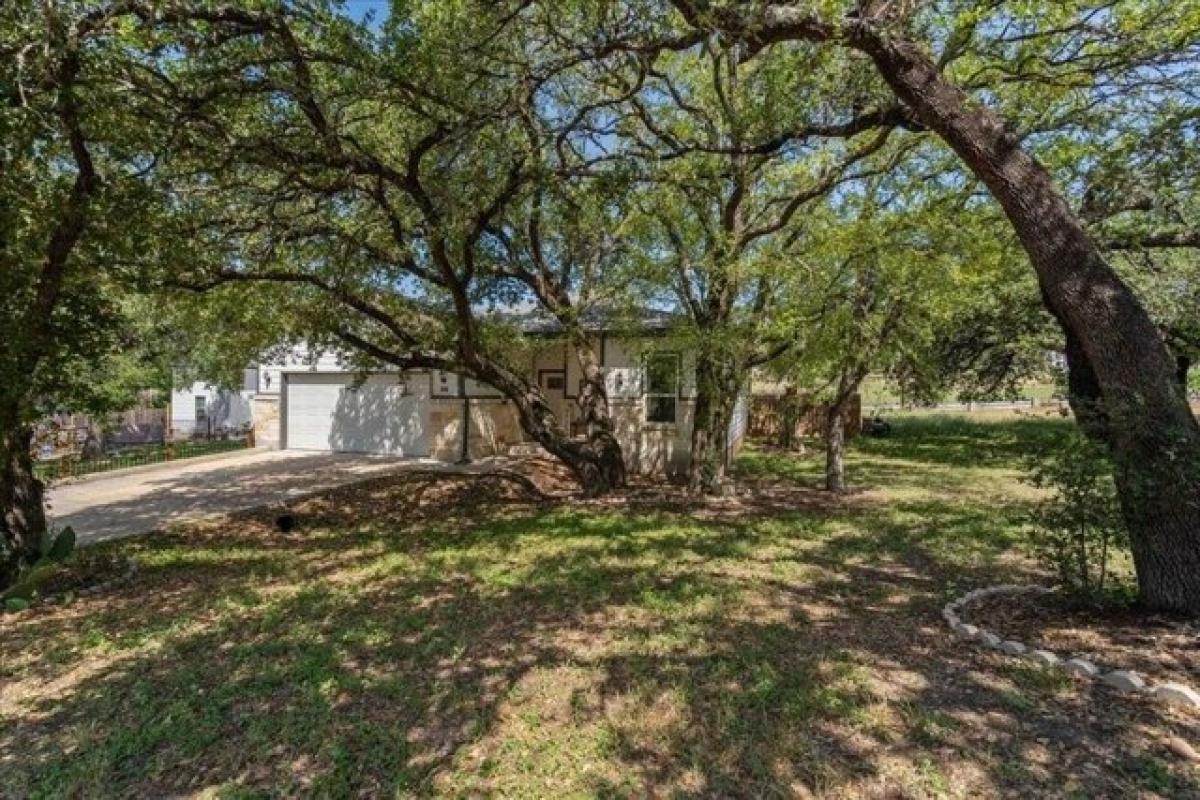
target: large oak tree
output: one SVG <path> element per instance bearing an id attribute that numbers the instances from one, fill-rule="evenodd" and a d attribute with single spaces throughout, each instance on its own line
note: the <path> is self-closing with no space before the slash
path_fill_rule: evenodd
<path id="1" fill-rule="evenodd" d="M 168 115 L 188 113 L 187 156 L 173 167 L 193 180 L 180 196 L 203 252 L 189 276 L 169 283 L 199 292 L 233 284 L 291 286 L 298 309 L 324 305 L 326 312 L 308 316 L 326 336 L 380 364 L 402 369 L 452 370 L 490 385 L 512 402 L 524 431 L 572 469 L 589 495 L 624 485 L 623 459 L 609 413 L 603 372 L 583 326 L 590 265 L 612 250 L 604 236 L 570 235 L 565 224 L 547 231 L 547 220 L 565 222 L 570 192 L 556 191 L 553 183 L 585 179 L 605 156 L 589 146 L 596 118 L 625 94 L 621 87 L 590 85 L 587 103 L 573 102 L 585 65 L 534 54 L 549 48 L 503 13 L 417 2 L 398 10 L 377 29 L 354 22 L 319 3 L 251 12 L 221 27 L 220 35 L 147 72 L 142 91 L 159 99 Z M 511 351 L 512 329 L 491 312 L 505 300 L 531 300 L 560 323 L 582 364 L 587 436 L 576 439 Z M 505 292 L 519 284 L 524 298 Z"/>
<path id="2" fill-rule="evenodd" d="M 103 375 L 119 347 L 129 348 L 136 311 L 131 295 L 148 284 L 144 268 L 160 261 L 172 247 L 160 234 L 166 206 L 156 188 L 157 156 L 170 148 L 170 126 L 158 126 L 140 115 L 141 105 L 127 80 L 139 68 L 139 58 L 168 42 L 167 20 L 149 21 L 135 3 L 90 3 L 86 5 L 11 3 L 0 6 L 0 338 L 5 343 L 0 349 L 0 588 L 18 579 L 36 559 L 46 530 L 42 484 L 34 475 L 30 451 L 34 422 L 45 413 L 59 409 L 104 408 L 111 385 Z"/>
<path id="3" fill-rule="evenodd" d="M 864 55 L 863 69 L 873 69 L 900 101 L 950 148 L 985 186 L 1006 214 L 1035 269 L 1044 303 L 1064 329 L 1072 400 L 1080 423 L 1109 442 L 1114 454 L 1123 513 L 1130 532 L 1142 601 L 1154 608 L 1200 611 L 1200 429 L 1174 376 L 1176 366 L 1145 308 L 1113 267 L 1076 209 L 1008 119 L 972 92 L 986 93 L 989 84 L 1043 75 L 1072 76 L 1086 89 L 1125 79 L 1138 83 L 1139 70 L 1153 69 L 1157 75 L 1193 76 L 1199 25 L 1195 3 L 1078 2 L 1011 7 L 1006 3 L 905 3 L 886 0 L 805 5 L 774 3 L 711 3 L 700 0 L 673 0 L 672 4 L 695 34 L 665 39 L 660 46 L 689 47 L 716 31 L 757 50 L 794 41 L 848 49 Z M 951 68 L 964 52 L 985 56 L 989 47 L 1003 59 L 1021 56 L 1011 77 L 996 63 L 960 80 Z"/>

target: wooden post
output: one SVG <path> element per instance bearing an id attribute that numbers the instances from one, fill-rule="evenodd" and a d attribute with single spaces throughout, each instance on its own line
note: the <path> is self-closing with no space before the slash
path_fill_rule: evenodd
<path id="1" fill-rule="evenodd" d="M 470 399 L 467 395 L 466 391 L 465 380 L 462 375 L 459 375 L 459 387 L 463 398 L 460 445 L 460 458 L 456 463 L 463 465 L 470 464 L 471 460 L 469 452 L 470 420 Z"/>

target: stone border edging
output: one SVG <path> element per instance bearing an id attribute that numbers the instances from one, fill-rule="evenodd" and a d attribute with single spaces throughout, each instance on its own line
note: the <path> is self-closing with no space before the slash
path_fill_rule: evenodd
<path id="1" fill-rule="evenodd" d="M 958 615 L 968 604 L 981 598 L 995 595 L 1027 593 L 1046 594 L 1056 592 L 1057 588 L 1032 585 L 1004 584 L 975 590 L 945 605 L 942 610 L 942 617 L 954 633 L 964 639 L 977 642 L 1010 656 L 1033 661 L 1044 666 L 1060 668 L 1076 677 L 1096 680 L 1123 693 L 1143 694 L 1164 705 L 1177 705 L 1200 711 L 1200 692 L 1185 684 L 1171 682 L 1150 686 L 1138 672 L 1123 670 L 1106 670 L 1081 657 L 1063 658 L 1050 650 L 1032 649 L 1018 640 L 1006 640 L 999 634 L 964 622 Z"/>

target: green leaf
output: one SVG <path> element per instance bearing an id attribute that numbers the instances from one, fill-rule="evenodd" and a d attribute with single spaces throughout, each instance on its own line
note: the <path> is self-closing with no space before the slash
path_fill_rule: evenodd
<path id="1" fill-rule="evenodd" d="M 30 607 L 30 603 L 28 599 L 17 597 L 7 597 L 4 602 L 4 607 L 6 611 L 13 612 L 23 611 Z"/>

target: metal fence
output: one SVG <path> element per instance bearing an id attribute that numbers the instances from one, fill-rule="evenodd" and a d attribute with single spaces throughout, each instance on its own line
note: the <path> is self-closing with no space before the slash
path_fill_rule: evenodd
<path id="1" fill-rule="evenodd" d="M 70 456 L 35 462 L 35 474 L 44 481 L 49 481 L 181 459 L 185 459 L 248 448 L 254 443 L 250 435 L 232 436 L 233 437 L 167 443 L 135 447 L 98 458 L 83 459 Z"/>
<path id="2" fill-rule="evenodd" d="M 749 436 L 776 439 L 782 435 L 785 417 L 791 416 L 794 427 L 793 436 L 798 437 L 824 435 L 829 408 L 828 404 L 813 402 L 807 395 L 800 395 L 790 400 L 795 409 L 789 414 L 785 414 L 785 404 L 790 402 L 782 396 L 760 395 L 752 398 L 749 413 Z M 845 436 L 851 439 L 862 431 L 862 405 L 860 396 L 856 394 L 851 397 L 846 413 Z"/>

